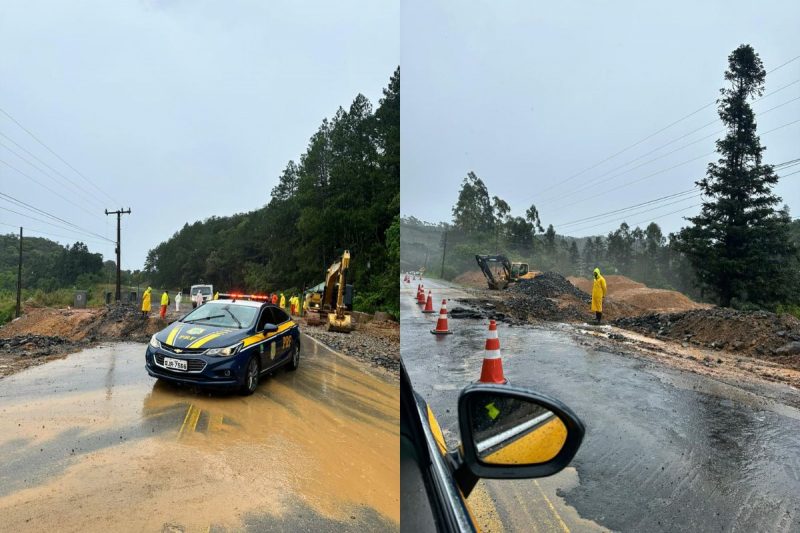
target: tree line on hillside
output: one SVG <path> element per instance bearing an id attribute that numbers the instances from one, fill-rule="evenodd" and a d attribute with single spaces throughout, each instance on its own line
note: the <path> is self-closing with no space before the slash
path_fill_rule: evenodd
<path id="1" fill-rule="evenodd" d="M 104 280 L 106 272 L 101 253 L 91 253 L 85 243 L 79 242 L 65 246 L 45 238 L 35 237 L 23 237 L 22 287 L 29 290 L 51 291 L 61 288 L 74 287 L 87 289 L 92 285 Z M 0 292 L 16 292 L 17 282 L 19 256 L 19 236 L 14 234 L 0 235 Z M 111 269 L 115 268 L 114 262 L 109 262 Z"/>
<path id="2" fill-rule="evenodd" d="M 726 136 L 716 142 L 719 161 L 709 164 L 705 177 L 696 183 L 704 195 L 701 214 L 688 219 L 690 224 L 676 233 L 665 236 L 658 224 L 652 222 L 644 228 L 632 228 L 625 222 L 605 236 L 577 239 L 557 234 L 552 224 L 544 229 L 535 205 L 528 206 L 524 216 L 512 216 L 509 204 L 497 196 L 491 196 L 484 182 L 471 171 L 464 179 L 453 212 L 452 224 L 430 225 L 413 218 L 404 220 L 403 264 L 413 265 L 425 258 L 434 274 L 440 274 L 440 261 L 446 247 L 443 275 L 449 279 L 462 272 L 477 269 L 474 257 L 476 253 L 505 254 L 511 259 L 528 262 L 534 270 L 557 270 L 566 275 L 588 276 L 596 265 L 606 272 L 623 274 L 654 287 L 673 288 L 701 300 L 744 309 L 788 310 L 800 316 L 800 220 L 791 221 L 787 206 L 779 207 L 780 199 L 771 190 L 779 179 L 773 167 L 761 161 L 763 152 L 749 99 L 763 94 L 765 72 L 762 62 L 750 45 L 742 45 L 730 54 L 725 79 L 730 85 L 722 90 L 718 104 L 720 117 L 727 128 Z M 441 233 L 441 243 L 434 249 L 429 245 L 432 230 Z"/>
<path id="3" fill-rule="evenodd" d="M 400 68 L 393 73 L 376 110 L 364 95 L 358 94 L 347 111 L 340 107 L 331 119 L 324 119 L 297 162 L 289 161 L 265 206 L 254 211 L 226 217 L 216 217 L 186 225 L 169 239 L 149 251 L 144 269 L 155 285 L 165 287 L 186 287 L 202 281 L 227 290 L 263 291 L 296 290 L 321 282 L 326 268 L 348 249 L 352 255 L 349 278 L 356 288 L 356 309 L 398 312 L 397 279 L 399 274 L 400 98 Z"/>

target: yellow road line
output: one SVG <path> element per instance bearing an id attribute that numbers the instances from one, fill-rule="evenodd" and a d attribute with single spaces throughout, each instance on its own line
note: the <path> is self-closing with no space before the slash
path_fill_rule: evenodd
<path id="1" fill-rule="evenodd" d="M 178 440 L 182 437 L 187 427 L 191 429 L 187 430 L 190 432 L 194 432 L 200 416 L 201 411 L 192 404 L 190 404 L 188 408 L 182 424 L 179 430 L 178 435 Z"/>
<path id="2" fill-rule="evenodd" d="M 555 516 L 561 526 L 566 533 L 570 533 L 569 529 L 543 490 L 537 480 L 533 480 L 545 500 L 547 504 Z"/>

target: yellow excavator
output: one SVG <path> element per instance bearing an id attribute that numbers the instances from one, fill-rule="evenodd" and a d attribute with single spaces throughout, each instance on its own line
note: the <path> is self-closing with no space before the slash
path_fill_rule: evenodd
<path id="1" fill-rule="evenodd" d="M 351 318 L 352 298 L 352 285 L 346 284 L 346 274 L 349 267 L 350 259 L 350 252 L 345 250 L 341 258 L 332 264 L 327 270 L 321 297 L 317 297 L 313 292 L 309 299 L 307 319 L 309 325 L 319 325 L 322 315 L 326 313 L 328 318 L 328 330 L 348 333 L 355 329 Z"/>
<path id="2" fill-rule="evenodd" d="M 502 255 L 476 255 L 476 260 L 484 275 L 487 279 L 489 289 L 496 290 L 501 290 L 506 288 L 509 284 L 522 280 L 526 280 L 533 279 L 538 273 L 530 271 L 528 263 L 512 262 L 506 257 Z"/>

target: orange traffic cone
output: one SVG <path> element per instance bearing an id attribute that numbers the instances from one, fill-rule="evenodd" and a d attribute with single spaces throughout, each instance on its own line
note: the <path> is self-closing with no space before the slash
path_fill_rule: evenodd
<path id="1" fill-rule="evenodd" d="M 490 320 L 489 331 L 485 346 L 485 353 L 479 382 L 493 384 L 507 384 L 508 382 L 504 376 L 503 372 L 500 349 L 500 344 L 497 331 L 496 320 Z"/>
<path id="2" fill-rule="evenodd" d="M 425 307 L 422 312 L 425 313 L 433 313 L 435 312 L 432 306 L 432 297 L 431 292 L 429 289 Z"/>
<path id="3" fill-rule="evenodd" d="M 421 285 L 419 284 L 418 284 L 418 289 L 417 287 L 416 295 L 413 297 L 418 300 L 421 289 Z"/>
<path id="4" fill-rule="evenodd" d="M 443 299 L 436 327 L 435 329 L 431 330 L 431 333 L 438 335 L 445 335 L 454 333 L 448 328 L 448 320 L 446 304 L 446 300 Z"/>
<path id="5" fill-rule="evenodd" d="M 424 289 L 421 288 L 417 296 L 417 304 L 421 305 L 425 305 L 425 296 Z"/>

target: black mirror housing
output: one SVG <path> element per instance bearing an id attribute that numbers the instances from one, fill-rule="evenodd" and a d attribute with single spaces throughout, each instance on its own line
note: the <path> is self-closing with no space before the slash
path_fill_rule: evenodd
<path id="1" fill-rule="evenodd" d="M 273 333 L 277 331 L 278 330 L 278 326 L 274 324 L 270 323 L 268 323 L 264 325 L 263 329 L 263 333 Z"/>
<path id="2" fill-rule="evenodd" d="M 464 388 L 459 397 L 458 405 L 459 423 L 462 445 L 462 457 L 464 466 L 474 475 L 481 478 L 508 479 L 515 479 L 544 477 L 557 473 L 567 466 L 574 457 L 582 442 L 585 432 L 584 425 L 574 412 L 558 400 L 521 388 L 505 385 L 496 385 L 477 383 Z M 567 434 L 563 446 L 554 457 L 542 463 L 513 465 L 489 464 L 480 460 L 474 432 L 474 427 L 470 412 L 472 401 L 486 395 L 491 395 L 501 399 L 506 398 L 534 404 L 552 412 L 566 426 Z"/>

